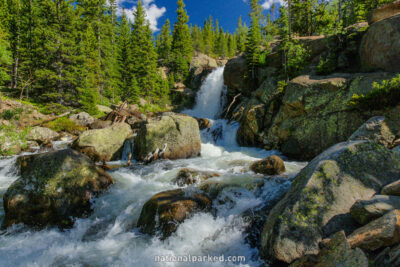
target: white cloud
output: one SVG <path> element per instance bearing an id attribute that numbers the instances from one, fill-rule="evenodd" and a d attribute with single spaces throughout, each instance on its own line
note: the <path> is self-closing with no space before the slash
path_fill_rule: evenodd
<path id="1" fill-rule="evenodd" d="M 147 18 L 150 23 L 150 28 L 155 32 L 159 30 L 158 25 L 158 19 L 162 17 L 165 13 L 167 8 L 163 7 L 158 7 L 154 2 L 154 0 L 142 0 L 144 8 L 145 8 L 147 16 Z M 118 15 L 122 15 L 123 9 L 123 4 L 126 3 L 133 3 L 137 1 L 127 0 L 118 0 Z M 125 9 L 126 18 L 133 22 L 134 20 L 133 12 L 136 10 L 136 6 L 134 6 L 130 9 Z"/>
<path id="2" fill-rule="evenodd" d="M 284 1 L 282 0 L 265 0 L 265 1 L 261 6 L 265 9 L 267 10 L 271 8 L 271 7 L 274 3 L 277 4 L 284 5 Z"/>

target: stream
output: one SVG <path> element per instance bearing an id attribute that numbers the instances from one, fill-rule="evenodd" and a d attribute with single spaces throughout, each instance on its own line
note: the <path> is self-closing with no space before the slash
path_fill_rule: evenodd
<path id="1" fill-rule="evenodd" d="M 62 231 L 57 228 L 48 228 L 38 232 L 22 225 L 15 225 L 0 233 L 0 266 L 165 266 L 259 266 L 263 264 L 257 248 L 252 248 L 246 241 L 246 229 L 250 223 L 243 219 L 243 213 L 260 208 L 283 195 L 290 187 L 290 181 L 306 164 L 301 162 L 285 161 L 287 171 L 286 178 L 268 177 L 255 174 L 247 169 L 251 162 L 280 152 L 261 149 L 241 147 L 236 144 L 236 133 L 239 126 L 236 122 L 231 123 L 218 118 L 225 103 L 224 98 L 223 67 L 215 70 L 209 75 L 198 93 L 195 108 L 183 112 L 195 117 L 208 118 L 212 121 L 211 129 L 202 131 L 202 142 L 201 157 L 171 161 L 165 160 L 146 165 L 134 162 L 130 167 L 116 169 L 109 172 L 115 181 L 108 192 L 93 201 L 94 212 L 89 218 L 77 219 L 73 229 Z M 213 213 L 198 213 L 180 225 L 175 233 L 165 240 L 143 234 L 135 227 L 143 205 L 152 195 L 162 191 L 179 188 L 171 183 L 181 168 L 191 168 L 196 170 L 218 172 L 221 176 L 210 179 L 222 183 L 228 183 L 233 185 L 224 188 L 213 202 Z M 18 178 L 15 165 L 16 157 L 0 159 L 0 222 L 4 216 L 2 197 L 10 184 Z M 224 256 L 224 261 L 209 262 L 156 262 L 155 256 Z M 228 256 L 245 256 L 245 261 L 227 261 Z M 221 138 L 214 142 L 215 131 L 220 132 Z M 197 185 L 192 185 L 186 190 L 196 190 Z M 260 182 L 264 184 L 260 187 L 251 186 Z"/>

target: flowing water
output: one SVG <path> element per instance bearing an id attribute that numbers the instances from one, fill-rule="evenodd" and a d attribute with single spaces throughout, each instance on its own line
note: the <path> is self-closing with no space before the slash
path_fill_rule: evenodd
<path id="1" fill-rule="evenodd" d="M 237 123 L 230 124 L 223 120 L 214 120 L 211 129 L 202 131 L 202 146 L 201 157 L 174 161 L 164 160 L 146 166 L 135 163 L 130 167 L 117 169 L 109 173 L 117 182 L 104 194 L 93 202 L 94 212 L 89 218 L 77 220 L 73 228 L 64 232 L 56 228 L 50 228 L 40 231 L 34 231 L 22 225 L 16 225 L 0 233 L 0 266 L 159 266 L 260 266 L 262 262 L 257 249 L 250 246 L 245 240 L 249 222 L 241 217 L 250 210 L 255 211 L 284 194 L 290 186 L 290 179 L 269 177 L 254 174 L 247 169 L 251 162 L 279 152 L 252 148 L 239 147 L 236 143 Z M 143 204 L 153 195 L 161 191 L 179 188 L 171 182 L 181 168 L 190 168 L 221 173 L 220 177 L 210 179 L 217 182 L 231 184 L 223 189 L 213 202 L 214 213 L 198 213 L 180 225 L 175 233 L 165 240 L 143 234 L 135 227 Z M 185 112 L 197 117 L 216 118 L 221 109 L 221 97 L 224 91 L 223 80 L 223 67 L 210 74 L 199 92 L 195 109 Z M 16 179 L 15 158 L 0 159 L 0 198 L 4 194 L 10 184 Z M 218 262 L 155 262 L 156 256 L 173 256 L 187 256 L 218 256 Z M 288 171 L 286 175 L 291 177 L 304 167 L 304 163 L 286 162 Z M 246 260 L 233 262 L 226 261 L 229 256 L 244 256 Z M 0 202 L 0 222 L 4 216 L 4 210 Z M 221 136 L 215 143 L 215 132 L 219 132 Z M 191 185 L 185 190 L 196 190 L 196 186 Z"/>

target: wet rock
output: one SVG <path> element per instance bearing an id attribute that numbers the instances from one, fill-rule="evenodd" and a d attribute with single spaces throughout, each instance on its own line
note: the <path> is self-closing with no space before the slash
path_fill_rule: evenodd
<path id="1" fill-rule="evenodd" d="M 75 114 L 70 116 L 69 119 L 73 121 L 77 124 L 81 126 L 86 127 L 93 123 L 95 120 L 94 118 L 87 113 L 85 112 L 80 112 L 82 113 Z"/>
<path id="2" fill-rule="evenodd" d="M 123 145 L 125 141 L 132 133 L 131 127 L 125 123 L 116 123 L 111 126 L 103 129 L 90 130 L 81 134 L 78 138 L 73 144 L 73 148 L 76 149 L 86 155 L 90 158 L 95 161 L 102 161 L 119 160 L 121 156 L 122 150 Z"/>
<path id="3" fill-rule="evenodd" d="M 8 189 L 3 198 L 4 202 L 5 218 L 2 227 L 6 228 L 14 224 L 21 223 L 42 228 L 48 225 L 55 225 L 62 228 L 72 226 L 75 217 L 85 217 L 91 212 L 91 202 L 93 198 L 106 190 L 112 184 L 112 180 L 109 175 L 96 166 L 90 159 L 76 151 L 68 149 L 59 151 L 29 156 L 25 156 L 18 159 L 21 169 L 21 177 L 14 182 Z"/>
<path id="4" fill-rule="evenodd" d="M 323 247 L 318 255 L 307 255 L 298 260 L 289 266 L 292 267 L 355 267 L 353 266 L 362 267 L 368 267 L 369 265 L 368 259 L 362 250 L 358 248 L 352 249 L 346 239 L 345 233 L 342 231 L 333 235 L 333 236 Z"/>
<path id="5" fill-rule="evenodd" d="M 369 25 L 374 23 L 400 14 L 400 1 L 395 1 L 392 3 L 388 3 L 390 4 L 385 5 L 374 10 L 370 16 L 368 18 Z"/>
<path id="6" fill-rule="evenodd" d="M 204 80 L 207 76 L 212 70 L 218 67 L 216 60 L 206 55 L 201 53 L 197 53 L 192 59 L 190 66 L 190 88 L 195 89 L 195 90 L 200 88 Z"/>
<path id="7" fill-rule="evenodd" d="M 199 127 L 197 121 L 193 118 L 187 115 L 171 113 L 165 113 L 157 118 L 151 118 L 146 121 L 141 123 L 135 139 L 135 158 L 139 160 L 144 161 L 149 154 L 153 154 L 156 150 L 161 151 L 166 146 L 165 150 L 163 154 L 163 158 L 170 159 L 189 158 L 199 156 L 201 151 L 201 143 Z"/>
<path id="8" fill-rule="evenodd" d="M 382 189 L 381 194 L 383 195 L 400 196 L 400 180 L 399 180 L 387 185 Z"/>
<path id="9" fill-rule="evenodd" d="M 40 144 L 48 144 L 59 137 L 59 134 L 56 132 L 48 128 L 42 127 L 37 126 L 37 127 L 32 128 L 30 132 L 27 134 L 26 139 L 31 141 L 35 141 L 39 143 Z"/>
<path id="10" fill-rule="evenodd" d="M 251 164 L 250 167 L 251 170 L 256 173 L 268 175 L 278 175 L 284 173 L 286 170 L 284 162 L 279 156 L 274 155 L 265 159 L 257 161 Z"/>
<path id="11" fill-rule="evenodd" d="M 159 234 L 164 239 L 171 235 L 185 219 L 190 218 L 195 212 L 207 212 L 211 209 L 212 201 L 205 195 L 198 193 L 193 193 L 188 195 L 180 189 L 158 193 L 145 203 L 142 209 L 137 226 L 140 227 L 142 232 L 152 235 Z"/>
<path id="12" fill-rule="evenodd" d="M 360 48 L 360 55 L 363 68 L 368 71 L 377 70 L 383 70 L 393 72 L 400 72 L 400 55 L 398 52 L 400 49 L 400 15 L 396 15 L 372 24 L 366 33 L 363 37 Z"/>
<path id="13" fill-rule="evenodd" d="M 218 173 L 202 171 L 199 171 L 192 169 L 185 168 L 180 170 L 177 176 L 172 182 L 178 185 L 178 186 L 182 186 L 189 185 L 201 182 L 206 180 L 212 177 L 217 177 L 221 176 Z"/>
<path id="14" fill-rule="evenodd" d="M 388 148 L 391 147 L 396 137 L 395 134 L 391 130 L 386 121 L 386 117 L 380 116 L 378 117 L 374 117 L 370 119 L 365 123 L 355 132 L 351 135 L 349 139 L 350 141 L 359 140 L 367 140 L 375 142 L 383 145 Z"/>
<path id="15" fill-rule="evenodd" d="M 382 186 L 400 178 L 400 159 L 396 158 L 392 152 L 381 145 L 365 141 L 343 142 L 333 146 L 310 162 L 293 180 L 291 188 L 284 198 L 274 207 L 264 226 L 261 253 L 266 257 L 290 263 L 306 254 L 317 254 L 319 250 L 319 242 L 324 238 L 343 229 L 350 233 L 356 228 L 349 214 L 351 208 L 356 201 L 369 199 L 380 190 Z"/>
<path id="16" fill-rule="evenodd" d="M 400 242 L 400 210 L 393 210 L 382 217 L 373 221 L 366 225 L 358 229 L 351 234 L 348 238 L 351 247 L 358 247 L 366 251 L 374 251 L 380 248 L 392 246 Z"/>
<path id="17" fill-rule="evenodd" d="M 203 118 L 198 118 L 200 119 L 196 119 L 199 125 L 199 129 L 201 130 L 208 129 L 211 127 L 211 123 L 210 120 Z"/>
<path id="18" fill-rule="evenodd" d="M 100 120 L 96 120 L 88 126 L 90 127 L 88 128 L 93 129 L 103 129 L 108 127 L 112 125 L 112 121 L 106 120 L 108 121 Z"/>
<path id="19" fill-rule="evenodd" d="M 368 200 L 360 200 L 355 203 L 351 208 L 350 213 L 353 219 L 355 219 L 359 224 L 364 225 L 376 219 L 381 217 L 390 211 L 397 209 L 400 209 L 400 197 L 392 196 L 379 195 L 375 195 L 372 199 Z"/>

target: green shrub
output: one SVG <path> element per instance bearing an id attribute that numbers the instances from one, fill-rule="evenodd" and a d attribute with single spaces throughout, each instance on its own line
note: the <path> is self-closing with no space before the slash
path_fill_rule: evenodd
<path id="1" fill-rule="evenodd" d="M 13 110 L 4 110 L 4 111 L 0 113 L 0 118 L 6 120 L 13 120 L 11 119 L 19 120 L 20 118 L 20 116 L 23 111 L 23 109 L 21 108 L 17 108 Z"/>
<path id="2" fill-rule="evenodd" d="M 373 89 L 368 94 L 364 95 L 364 94 L 360 95 L 354 94 L 352 98 L 349 103 L 349 105 L 358 108 L 366 110 L 373 109 L 383 109 L 388 107 L 392 107 L 400 104 L 400 73 L 398 76 L 393 78 L 390 80 L 385 80 L 380 83 L 374 82 L 373 85 Z"/>
<path id="3" fill-rule="evenodd" d="M 61 115 L 59 114 L 65 113 L 68 109 L 68 108 L 60 104 L 56 103 L 50 103 L 48 104 L 43 105 L 45 106 L 40 107 L 39 112 L 40 112 L 47 115 L 52 114 Z"/>
<path id="4" fill-rule="evenodd" d="M 336 69 L 337 63 L 336 56 L 332 54 L 328 54 L 330 55 L 324 60 L 323 58 L 320 58 L 320 60 L 316 70 L 316 73 L 320 75 L 327 75 L 334 72 Z"/>
<path id="5" fill-rule="evenodd" d="M 44 125 L 44 126 L 49 128 L 53 130 L 58 132 L 62 131 L 72 133 L 74 133 L 85 130 L 85 127 L 80 126 L 76 124 L 71 120 L 65 117 L 61 117 Z"/>
<path id="6" fill-rule="evenodd" d="M 27 145 L 26 135 L 27 135 L 30 130 L 30 128 L 29 127 L 24 129 L 25 130 L 21 130 L 14 126 L 9 126 L 3 125 L 1 126 L 0 127 L 0 156 L 8 156 L 13 155 L 19 152 L 18 150 L 17 152 L 17 147 L 21 148 L 22 150 L 26 149 Z M 4 146 L 6 143 L 10 144 L 6 147 Z"/>

